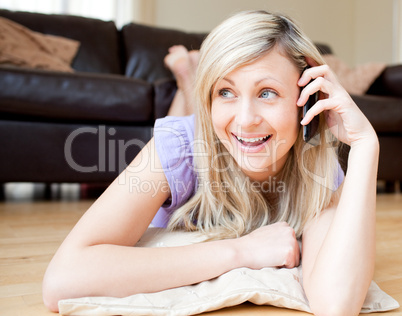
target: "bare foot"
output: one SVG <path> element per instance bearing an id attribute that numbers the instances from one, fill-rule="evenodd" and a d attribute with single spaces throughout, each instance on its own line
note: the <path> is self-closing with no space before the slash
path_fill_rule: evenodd
<path id="1" fill-rule="evenodd" d="M 170 47 L 169 53 L 164 60 L 165 64 L 172 72 L 175 76 L 178 88 L 177 94 L 171 106 L 169 114 L 173 113 L 176 115 L 188 115 L 194 113 L 194 95 L 193 97 L 195 75 L 199 57 L 199 52 L 194 50 L 189 52 L 184 46 L 180 45 Z"/>
<path id="2" fill-rule="evenodd" d="M 166 56 L 164 60 L 166 66 L 171 70 L 175 77 L 177 82 L 178 87 L 182 89 L 188 89 L 190 84 L 192 85 L 194 80 L 196 68 L 198 61 L 197 52 L 193 51 L 189 52 L 184 46 L 180 45 L 176 45 L 169 48 L 169 52 Z"/>
<path id="3" fill-rule="evenodd" d="M 190 52 L 189 50 L 189 55 L 191 60 L 194 71 L 196 71 L 197 67 L 198 67 L 199 57 L 200 53 L 199 50 L 191 50 Z"/>

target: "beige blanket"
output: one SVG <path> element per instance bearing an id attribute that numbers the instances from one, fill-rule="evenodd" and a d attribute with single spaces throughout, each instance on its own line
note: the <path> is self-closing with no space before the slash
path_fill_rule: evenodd
<path id="1" fill-rule="evenodd" d="M 73 40 L 57 36 L 42 34 L 31 30 L 23 26 L 8 19 L 0 17 L 0 65 L 8 65 L 59 71 L 72 72 L 71 63 L 77 52 L 80 44 L 78 41 Z"/>

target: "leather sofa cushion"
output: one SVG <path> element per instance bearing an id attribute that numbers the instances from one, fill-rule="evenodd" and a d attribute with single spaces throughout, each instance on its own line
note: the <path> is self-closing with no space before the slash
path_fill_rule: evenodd
<path id="1" fill-rule="evenodd" d="M 150 82 L 154 82 L 159 79 L 173 78 L 172 73 L 164 65 L 163 60 L 167 53 L 169 47 L 180 44 L 185 46 L 188 50 L 195 49 L 199 49 L 206 34 L 196 33 L 187 33 L 182 31 L 170 29 L 153 27 L 132 23 L 125 25 L 122 29 L 122 34 L 126 57 L 126 65 L 125 74 L 130 77 L 142 79 Z"/>
<path id="2" fill-rule="evenodd" d="M 152 128 L 141 126 L 101 125 L 93 124 L 64 124 L 48 122 L 13 121 L 0 121 L 0 147 L 2 151 L 0 158 L 0 178 L 2 182 L 45 182 L 49 183 L 76 182 L 86 183 L 90 182 L 103 183 L 107 184 L 114 180 L 133 159 L 152 137 Z"/>
<path id="3" fill-rule="evenodd" d="M 154 119 L 162 118 L 167 115 L 171 104 L 174 98 L 177 89 L 176 80 L 169 78 L 165 78 L 167 79 L 162 79 L 158 80 L 153 83 L 154 87 Z"/>
<path id="4" fill-rule="evenodd" d="M 392 96 L 402 98 L 402 64 L 396 64 L 398 65 L 393 65 L 386 68 L 378 77 L 374 82 L 367 92 L 367 94 L 386 96 Z"/>
<path id="5" fill-rule="evenodd" d="M 52 15 L 36 13 L 22 12 L 15 12 L 0 9 L 0 16 L 11 20 L 37 32 L 65 37 L 79 41 L 81 44 L 78 53 L 73 61 L 72 68 L 78 71 L 101 73 L 122 74 L 122 68 L 120 60 L 119 41 L 119 35 L 114 22 L 107 22 L 96 19 L 66 15 Z"/>
<path id="6" fill-rule="evenodd" d="M 122 76 L 80 73 L 68 73 L 4 67 L 0 67 L 0 84 L 2 91 L 0 106 L 0 112 L 4 114 L 15 115 L 40 118 L 40 120 L 59 120 L 63 122 L 93 122 L 106 123 L 111 122 L 123 124 L 140 123 L 148 123 L 153 121 L 153 86 L 145 81 L 128 78 Z"/>
<path id="7" fill-rule="evenodd" d="M 351 95 L 355 102 L 365 115 L 373 126 L 376 132 L 380 134 L 385 133 L 402 135 L 402 104 L 400 98 L 392 97 L 365 95 L 363 96 Z"/>

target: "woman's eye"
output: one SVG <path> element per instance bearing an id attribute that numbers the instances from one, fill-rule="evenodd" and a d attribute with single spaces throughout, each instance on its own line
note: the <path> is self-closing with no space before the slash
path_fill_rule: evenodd
<path id="1" fill-rule="evenodd" d="M 219 91 L 219 95 L 225 98 L 230 98 L 234 97 L 234 94 L 228 90 L 226 89 L 222 89 L 220 90 Z"/>
<path id="2" fill-rule="evenodd" d="M 274 91 L 270 90 L 264 90 L 260 95 L 261 98 L 265 98 L 266 99 L 274 97 L 277 94 Z"/>

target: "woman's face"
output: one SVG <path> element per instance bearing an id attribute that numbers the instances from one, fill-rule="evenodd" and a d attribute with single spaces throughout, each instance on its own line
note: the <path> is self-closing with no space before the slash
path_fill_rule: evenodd
<path id="1" fill-rule="evenodd" d="M 238 68 L 216 83 L 212 93 L 212 120 L 215 132 L 221 141 L 245 173 L 252 179 L 258 181 L 265 181 L 271 176 L 275 176 L 282 168 L 288 156 L 289 151 L 296 141 L 300 125 L 299 111 L 296 103 L 300 93 L 300 89 L 297 84 L 300 77 L 300 72 L 292 62 L 275 48 L 252 64 Z"/>

